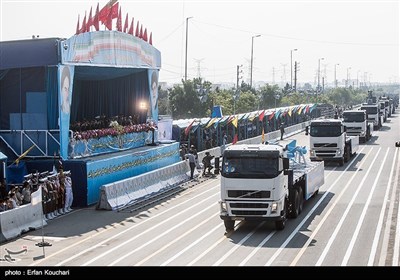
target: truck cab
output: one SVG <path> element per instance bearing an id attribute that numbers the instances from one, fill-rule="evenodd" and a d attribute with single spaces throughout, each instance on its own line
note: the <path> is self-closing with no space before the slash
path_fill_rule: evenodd
<path id="1" fill-rule="evenodd" d="M 328 161 L 337 161 L 341 167 L 345 162 L 349 161 L 350 157 L 357 152 L 359 145 L 359 136 L 347 136 L 346 128 L 343 124 L 342 120 L 338 119 L 321 119 L 319 120 L 312 120 L 309 127 L 308 126 L 305 133 L 310 135 L 310 159 L 313 161 L 321 160 Z"/>
<path id="2" fill-rule="evenodd" d="M 374 131 L 375 130 L 379 130 L 382 125 L 382 118 L 379 112 L 379 105 L 376 103 L 372 103 L 368 102 L 370 103 L 363 103 L 361 106 L 360 110 L 364 110 L 366 113 L 368 122 L 373 124 Z"/>
<path id="3" fill-rule="evenodd" d="M 266 220 L 273 221 L 277 229 L 282 230 L 285 226 L 287 217 L 296 218 L 302 210 L 303 202 L 318 193 L 319 188 L 324 182 L 324 166 L 323 162 L 314 163 L 310 162 L 298 163 L 288 158 L 288 145 L 283 140 L 278 144 L 237 144 L 229 146 L 223 153 L 221 176 L 221 183 L 220 217 L 224 223 L 227 232 L 234 229 L 235 221 L 252 220 Z"/>
<path id="4" fill-rule="evenodd" d="M 358 136 L 360 141 L 360 142 L 364 143 L 368 141 L 372 136 L 373 124 L 367 121 L 367 115 L 365 110 L 345 110 L 342 115 L 343 119 L 343 124 L 346 128 L 347 132 L 347 135 L 352 136 Z"/>
<path id="5" fill-rule="evenodd" d="M 388 114 L 386 113 L 388 113 L 386 109 L 385 101 L 381 100 L 378 102 L 379 106 L 379 113 L 381 117 L 382 115 L 383 122 L 386 122 L 387 120 Z"/>

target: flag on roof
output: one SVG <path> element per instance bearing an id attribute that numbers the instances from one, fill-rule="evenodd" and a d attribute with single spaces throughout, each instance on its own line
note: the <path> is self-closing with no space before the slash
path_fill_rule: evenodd
<path id="1" fill-rule="evenodd" d="M 263 119 L 265 115 L 265 110 L 262 110 L 261 114 L 259 116 L 259 120 L 262 121 L 263 121 Z"/>
<path id="2" fill-rule="evenodd" d="M 190 131 L 192 126 L 194 125 L 192 124 L 196 121 L 195 120 L 194 118 L 193 121 L 186 127 L 184 132 L 186 136 L 188 135 Z"/>
<path id="3" fill-rule="evenodd" d="M 237 115 L 233 118 L 232 123 L 237 129 L 238 125 L 238 116 Z"/>

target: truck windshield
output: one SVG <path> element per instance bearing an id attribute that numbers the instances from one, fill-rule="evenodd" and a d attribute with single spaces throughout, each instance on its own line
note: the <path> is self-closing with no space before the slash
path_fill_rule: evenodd
<path id="1" fill-rule="evenodd" d="M 365 121 L 365 117 L 363 112 L 344 112 L 343 114 L 343 118 L 344 122 L 363 122 Z"/>
<path id="2" fill-rule="evenodd" d="M 329 125 L 318 125 L 312 124 L 310 128 L 310 135 L 314 137 L 337 137 L 341 135 L 342 134 L 341 127 L 342 126 L 336 125 L 337 126 Z"/>
<path id="3" fill-rule="evenodd" d="M 229 157 L 223 159 L 221 176 L 225 177 L 236 178 L 274 178 L 279 175 L 279 158 L 274 158 L 270 157 L 266 158 L 256 157 Z"/>
<path id="4" fill-rule="evenodd" d="M 365 110 L 367 114 L 377 114 L 378 110 L 377 111 L 377 107 L 361 107 L 361 110 Z"/>

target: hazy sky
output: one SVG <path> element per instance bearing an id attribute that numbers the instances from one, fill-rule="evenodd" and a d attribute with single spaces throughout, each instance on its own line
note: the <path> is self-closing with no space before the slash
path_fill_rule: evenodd
<path id="1" fill-rule="evenodd" d="M 134 20 L 135 29 L 137 20 L 153 34 L 153 45 L 161 51 L 162 65 L 160 73 L 160 81 L 171 83 L 181 81 L 185 72 L 185 38 L 186 18 L 191 17 L 188 21 L 188 79 L 199 76 L 212 82 L 236 82 L 236 65 L 242 65 L 243 79 L 249 81 L 252 36 L 262 35 L 253 39 L 253 84 L 259 81 L 290 82 L 290 54 L 292 49 L 299 49 L 292 52 L 292 62 L 299 61 L 298 79 L 300 83 L 309 82 L 314 85 L 317 79 L 318 61 L 320 59 L 321 78 L 326 75 L 325 82 L 333 83 L 335 63 L 339 83 L 349 75 L 351 79 L 359 78 L 360 83 L 366 79 L 372 82 L 399 82 L 399 16 L 400 8 L 399 1 L 272 1 L 268 0 L 250 1 L 172 1 L 168 0 L 156 1 L 119 0 L 123 15 L 123 22 L 127 12 Z M 41 38 L 52 37 L 68 38 L 74 35 L 78 17 L 82 20 L 86 10 L 88 14 L 91 6 L 95 9 L 98 2 L 102 8 L 108 0 L 95 1 L 87 0 L 74 1 L 56 0 L 0 0 L 0 41 L 28 39 L 37 34 Z"/>

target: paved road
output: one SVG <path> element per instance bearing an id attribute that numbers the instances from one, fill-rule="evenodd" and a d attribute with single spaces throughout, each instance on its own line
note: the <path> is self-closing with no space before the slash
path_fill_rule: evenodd
<path id="1" fill-rule="evenodd" d="M 80 209 L 52 221 L 43 229 L 45 241 L 51 242 L 52 247 L 45 247 L 45 258 L 43 258 L 43 249 L 34 245 L 41 241 L 41 230 L 30 232 L 16 240 L 0 246 L 16 252 L 26 245 L 28 252 L 15 257 L 16 261 L 6 265 L 15 266 L 271 266 L 398 266 L 400 242 L 399 215 L 399 194 L 400 148 L 395 148 L 394 142 L 400 140 L 400 115 L 395 113 L 369 143 L 360 145 L 359 153 L 342 167 L 332 164 L 325 164 L 325 182 L 318 195 L 305 203 L 303 212 L 297 219 L 289 220 L 284 231 L 275 231 L 273 223 L 264 222 L 245 222 L 237 223 L 234 231 L 226 235 L 223 223 L 219 216 L 219 176 L 203 181 L 167 199 L 135 212 L 97 211 L 93 208 Z M 308 137 L 302 133 L 291 137 L 303 145 L 308 145 Z"/>

